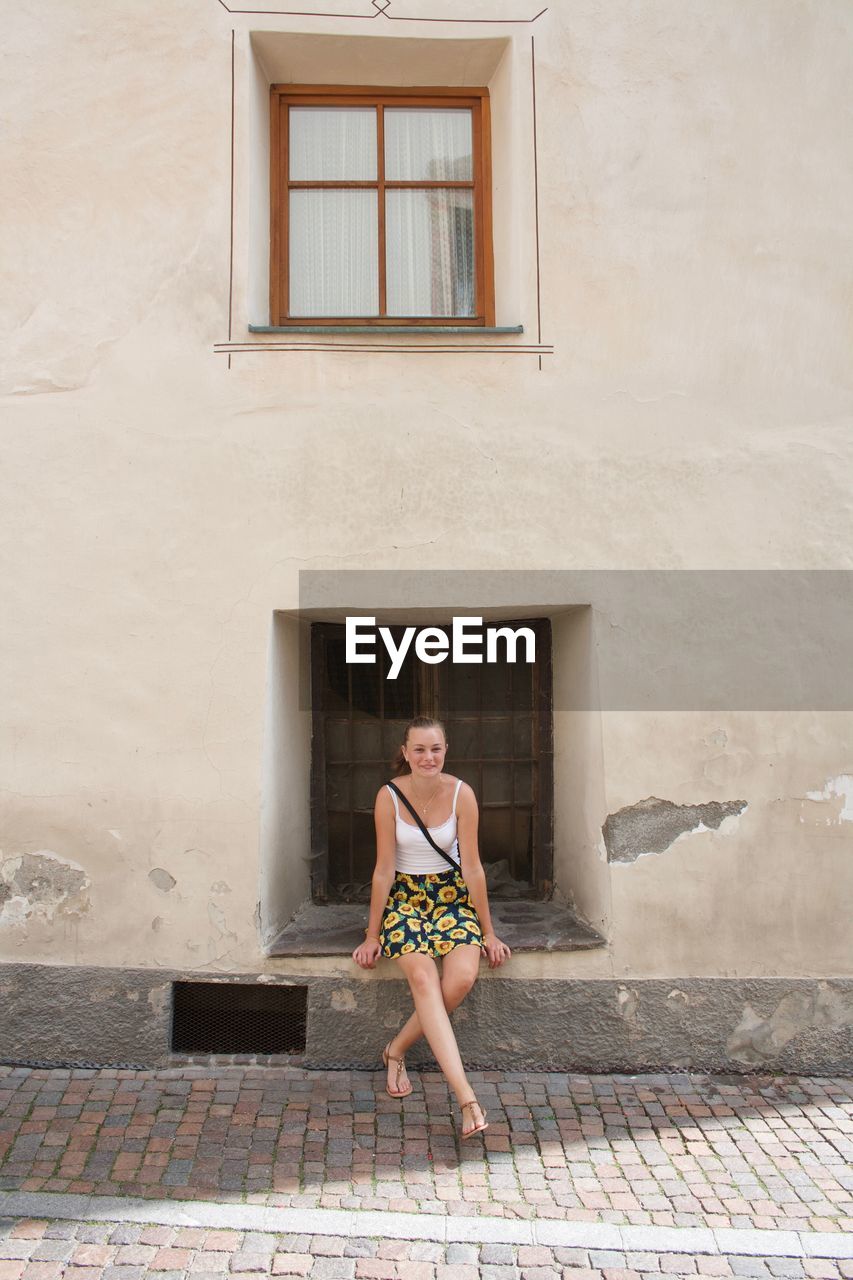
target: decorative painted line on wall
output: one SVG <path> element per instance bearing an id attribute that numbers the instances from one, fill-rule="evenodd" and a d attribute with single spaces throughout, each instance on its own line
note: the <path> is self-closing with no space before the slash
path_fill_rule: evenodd
<path id="1" fill-rule="evenodd" d="M 547 12 L 547 6 L 538 12 L 534 17 L 513 19 L 471 18 L 439 18 L 396 15 L 388 13 L 392 0 L 370 0 L 373 12 L 369 13 L 333 13 L 318 11 L 231 8 L 222 0 L 217 1 L 230 15 L 241 14 L 250 14 L 272 16 L 300 16 L 344 19 L 371 20 L 381 16 L 391 21 L 501 25 L 533 24 Z"/>

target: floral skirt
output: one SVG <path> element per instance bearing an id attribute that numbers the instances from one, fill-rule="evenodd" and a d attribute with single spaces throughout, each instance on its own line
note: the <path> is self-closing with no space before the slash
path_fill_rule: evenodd
<path id="1" fill-rule="evenodd" d="M 436 957 L 444 955 L 460 944 L 482 944 L 483 936 L 478 916 L 469 897 L 468 889 L 460 871 L 449 868 L 447 872 L 416 875 L 397 872 L 387 900 L 379 936 L 383 956 L 394 957 L 413 952 L 425 953 Z"/>

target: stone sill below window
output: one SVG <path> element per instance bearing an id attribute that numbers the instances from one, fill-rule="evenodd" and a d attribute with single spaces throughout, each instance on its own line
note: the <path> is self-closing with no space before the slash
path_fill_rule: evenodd
<path id="1" fill-rule="evenodd" d="M 565 906 L 556 902 L 490 899 L 490 909 L 495 933 L 515 952 L 568 951 L 590 949 L 606 945 L 606 940 Z M 330 956 L 349 955 L 363 940 L 368 911 L 367 903 L 308 903 L 304 904 L 280 933 L 268 951 L 269 956 Z"/>
<path id="2" fill-rule="evenodd" d="M 473 337 L 516 335 L 524 333 L 523 325 L 498 327 L 457 326 L 449 325 L 431 326 L 413 325 L 397 326 L 375 325 L 328 325 L 310 324 L 286 326 L 256 325 L 248 324 L 249 332 L 259 334 L 323 334 L 329 336 L 340 334 L 350 335 L 354 334 L 380 336 L 386 334 L 397 335 L 436 336 L 440 337 L 448 335 Z"/>

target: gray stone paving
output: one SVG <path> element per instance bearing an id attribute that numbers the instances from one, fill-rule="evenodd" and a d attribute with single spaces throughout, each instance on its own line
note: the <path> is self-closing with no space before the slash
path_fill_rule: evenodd
<path id="1" fill-rule="evenodd" d="M 313 1236 L 307 1233 L 267 1233 L 216 1228 L 193 1228 L 143 1224 L 56 1222 L 45 1219 L 0 1217 L 0 1280 L 61 1280 L 62 1276 L 93 1280 L 131 1280 L 142 1275 L 189 1280 L 205 1275 L 255 1275 L 298 1276 L 314 1280 L 470 1280 L 531 1276 L 536 1280 L 555 1275 L 561 1280 L 630 1280 L 634 1277 L 695 1276 L 745 1277 L 758 1280 L 851 1280 L 853 1261 L 718 1252 L 713 1254 L 550 1247 L 537 1243 L 522 1245 L 424 1242 L 355 1236 Z"/>

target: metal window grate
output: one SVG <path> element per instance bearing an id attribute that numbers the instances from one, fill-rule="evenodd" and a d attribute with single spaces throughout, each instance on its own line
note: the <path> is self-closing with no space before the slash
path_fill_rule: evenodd
<path id="1" fill-rule="evenodd" d="M 378 647 L 376 665 L 347 664 L 344 625 L 319 622 L 312 627 L 312 695 L 314 718 L 312 757 L 312 898 L 316 900 L 369 901 L 376 853 L 373 811 L 377 790 L 391 774 L 391 763 L 409 719 L 418 714 L 437 716 L 446 726 L 448 737 L 447 771 L 470 783 L 477 795 L 480 814 L 480 850 L 484 865 L 493 864 L 492 897 L 550 897 L 553 875 L 552 683 L 550 624 L 547 618 L 501 619 L 501 626 L 530 628 L 536 636 L 537 662 L 532 666 L 510 663 L 502 652 L 499 661 L 481 665 L 423 664 L 409 648 L 396 681 L 386 679 L 390 660 L 383 646 Z M 404 627 L 392 625 L 390 632 L 399 646 Z"/>
<path id="2" fill-rule="evenodd" d="M 222 982 L 175 982 L 173 986 L 172 1051 L 182 1053 L 243 1054 L 279 1054 L 305 1052 L 308 986 Z"/>

